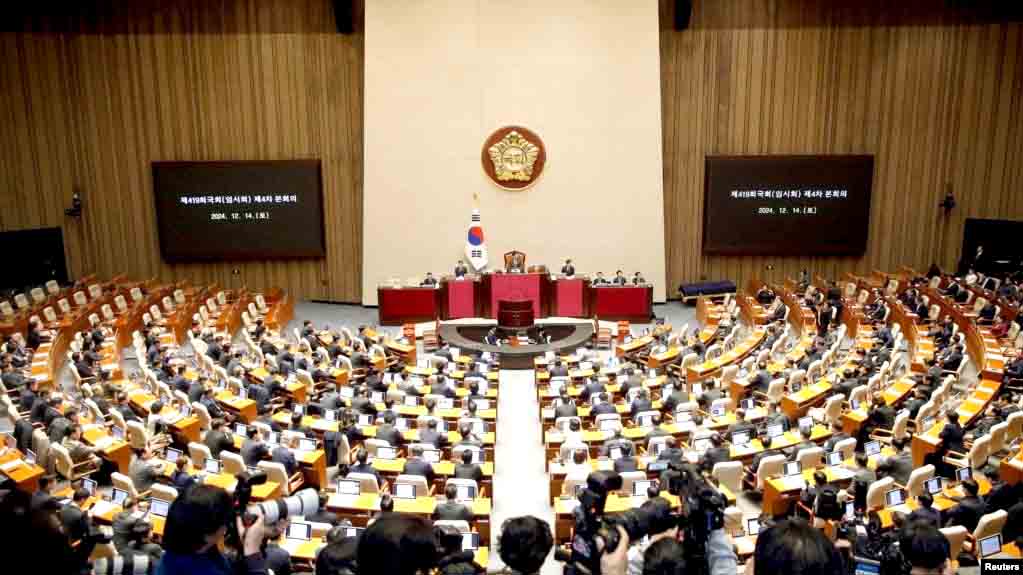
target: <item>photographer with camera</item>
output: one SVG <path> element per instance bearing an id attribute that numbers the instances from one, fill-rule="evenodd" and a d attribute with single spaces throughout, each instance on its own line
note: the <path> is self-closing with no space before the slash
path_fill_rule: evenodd
<path id="1" fill-rule="evenodd" d="M 642 575 L 644 567 L 644 554 L 649 547 L 658 541 L 665 539 L 677 540 L 679 529 L 677 518 L 673 515 L 670 503 L 662 497 L 647 499 L 639 508 L 649 515 L 647 537 L 640 541 L 636 542 L 627 549 L 628 575 Z"/>
<path id="2" fill-rule="evenodd" d="M 163 540 L 165 552 L 157 569 L 156 575 L 232 575 L 239 572 L 248 575 L 266 575 L 268 571 L 261 547 L 264 537 L 264 527 L 262 513 L 258 511 L 253 516 L 243 517 L 237 513 L 235 503 L 227 492 L 220 488 L 206 485 L 197 485 L 180 496 L 172 503 L 166 521 Z M 236 529 L 241 549 L 236 551 L 234 562 L 220 552 L 219 548 L 224 542 L 230 529 Z"/>
<path id="3" fill-rule="evenodd" d="M 544 521 L 532 516 L 523 516 L 506 519 L 502 526 L 498 545 L 499 555 L 502 561 L 513 575 L 534 575 L 538 574 L 548 555 L 553 545 L 553 537 L 550 526 Z"/>

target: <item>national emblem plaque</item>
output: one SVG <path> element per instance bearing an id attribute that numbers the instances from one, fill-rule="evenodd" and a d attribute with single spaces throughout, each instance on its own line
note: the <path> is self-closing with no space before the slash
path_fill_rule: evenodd
<path id="1" fill-rule="evenodd" d="M 488 137 L 483 146 L 481 160 L 484 171 L 494 184 L 506 190 L 515 191 L 526 189 L 534 183 L 542 174 L 546 160 L 546 152 L 542 140 L 531 130 L 518 126 L 506 126 L 497 130 Z"/>

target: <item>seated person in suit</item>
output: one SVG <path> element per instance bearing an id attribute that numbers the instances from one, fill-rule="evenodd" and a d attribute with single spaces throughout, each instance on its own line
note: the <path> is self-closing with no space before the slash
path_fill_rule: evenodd
<path id="1" fill-rule="evenodd" d="M 673 462 L 677 464 L 681 464 L 684 456 L 683 450 L 679 448 L 676 438 L 672 436 L 668 436 L 665 441 L 665 446 L 657 456 L 657 461 L 666 461 Z"/>
<path id="2" fill-rule="evenodd" d="M 478 486 L 482 483 L 484 476 L 481 466 L 473 462 L 473 455 L 472 450 L 466 449 L 461 452 L 460 459 L 461 462 L 456 464 L 454 468 L 454 473 L 453 477 L 463 479 L 472 479 L 476 481 Z"/>
<path id="3" fill-rule="evenodd" d="M 286 442 L 282 442 L 273 449 L 271 456 L 271 460 L 276 463 L 280 463 L 284 466 L 287 476 L 291 476 L 299 470 L 298 463 L 292 451 L 298 447 L 298 438 L 292 434 Z"/>
<path id="4" fill-rule="evenodd" d="M 447 434 L 438 431 L 438 424 L 436 419 L 429 419 L 426 424 L 426 428 L 419 431 L 419 442 L 433 445 L 438 449 L 442 449 L 447 446 L 449 442 Z"/>
<path id="5" fill-rule="evenodd" d="M 561 274 L 567 277 L 573 277 L 575 273 L 575 269 L 573 265 L 571 259 L 566 259 L 565 263 L 561 269 Z"/>
<path id="6" fill-rule="evenodd" d="M 608 285 L 608 281 L 604 278 L 603 273 L 598 271 L 595 276 L 591 281 L 591 285 L 596 286 L 601 286 Z"/>
<path id="7" fill-rule="evenodd" d="M 569 371 L 560 358 L 555 358 L 553 366 L 552 365 L 549 370 L 550 377 L 566 377 L 569 375 Z"/>
<path id="8" fill-rule="evenodd" d="M 386 483 L 378 472 L 369 461 L 369 453 L 363 448 L 358 448 L 356 455 L 356 463 L 348 468 L 348 474 L 357 473 L 371 475 L 375 477 L 381 491 L 385 490 Z"/>
<path id="9" fill-rule="evenodd" d="M 587 452 L 583 447 L 571 450 L 569 460 L 563 464 L 563 468 L 567 476 L 580 476 L 585 477 L 592 471 L 592 467 L 589 461 Z"/>
<path id="10" fill-rule="evenodd" d="M 622 433 L 620 429 L 616 428 L 611 433 L 611 437 L 605 440 L 600 450 L 600 455 L 604 457 L 610 457 L 612 449 L 617 449 L 621 455 L 631 455 L 634 451 L 634 446 L 631 441 L 622 437 Z"/>
<path id="11" fill-rule="evenodd" d="M 423 459 L 423 448 L 419 445 L 413 445 L 410 450 L 411 456 L 405 462 L 402 473 L 406 475 L 417 475 L 425 477 L 428 486 L 433 484 L 435 477 L 435 472 L 431 464 Z"/>
<path id="12" fill-rule="evenodd" d="M 626 285 L 628 281 L 621 270 L 617 270 L 615 276 L 613 280 L 614 285 L 622 286 Z"/>
<path id="13" fill-rule="evenodd" d="M 642 389 L 638 394 L 631 404 L 630 413 L 633 418 L 638 414 L 645 411 L 649 411 L 653 409 L 653 404 L 649 397 L 649 393 L 646 389 Z"/>
<path id="14" fill-rule="evenodd" d="M 726 445 L 720 434 L 714 433 L 710 438 L 712 447 L 705 452 L 701 460 L 700 465 L 701 470 L 708 473 L 712 471 L 715 464 L 730 461 L 730 450 Z"/>
<path id="15" fill-rule="evenodd" d="M 943 356 L 941 362 L 942 368 L 947 371 L 955 371 L 958 369 L 964 358 L 964 347 L 960 344 L 956 344 L 949 349 L 948 353 Z"/>
<path id="16" fill-rule="evenodd" d="M 906 485 L 914 468 L 911 452 L 907 448 L 907 440 L 904 438 L 897 438 L 892 440 L 892 444 L 895 454 L 879 461 L 876 468 L 877 474 L 879 478 L 892 477 L 897 484 Z"/>
<path id="17" fill-rule="evenodd" d="M 678 405 L 689 401 L 689 394 L 686 390 L 685 382 L 674 377 L 670 377 L 670 387 L 665 389 L 669 390 L 667 396 L 662 396 L 662 409 L 666 412 L 673 414 Z"/>
<path id="18" fill-rule="evenodd" d="M 233 438 L 228 430 L 226 422 L 222 419 L 214 419 L 211 423 L 211 429 L 206 434 L 204 438 L 205 445 L 209 448 L 211 455 L 214 459 L 219 459 L 222 451 L 235 451 Z"/>
<path id="19" fill-rule="evenodd" d="M 376 439 L 382 440 L 388 442 L 391 446 L 398 447 L 404 444 L 404 438 L 402 432 L 395 427 L 396 418 L 393 412 L 389 412 L 384 415 L 383 419 L 383 423 L 377 426 L 376 435 Z"/>
<path id="20" fill-rule="evenodd" d="M 190 461 L 188 457 L 182 454 L 178 458 L 175 462 L 175 469 L 171 476 L 172 486 L 178 490 L 179 494 L 183 493 L 197 483 L 196 479 L 186 471 Z"/>
<path id="21" fill-rule="evenodd" d="M 73 492 L 71 503 L 64 506 L 60 511 L 60 520 L 68 537 L 69 541 L 81 541 L 92 529 L 92 521 L 88 514 L 82 507 L 90 496 L 89 492 L 84 488 L 80 487 Z"/>
<path id="22" fill-rule="evenodd" d="M 129 466 L 129 475 L 136 489 L 140 492 L 145 492 L 150 490 L 152 486 L 162 474 L 164 466 L 162 462 L 154 459 L 152 451 L 148 448 L 135 450 L 135 455 L 132 459 Z"/>
<path id="23" fill-rule="evenodd" d="M 956 525 L 961 525 L 971 532 L 975 530 L 985 511 L 985 504 L 979 496 L 979 486 L 975 480 L 970 479 L 961 483 L 966 496 L 959 500 L 957 505 L 945 511 L 944 527 L 948 527 Z"/>
<path id="24" fill-rule="evenodd" d="M 646 285 L 646 280 L 641 274 L 638 270 L 634 275 L 632 281 L 633 285 Z"/>
<path id="25" fill-rule="evenodd" d="M 433 521 L 442 520 L 462 520 L 471 523 L 473 519 L 473 511 L 466 505 L 457 501 L 457 487 L 453 484 L 448 484 L 444 489 L 445 500 L 437 504 L 432 515 Z"/>
<path id="26" fill-rule="evenodd" d="M 800 450 L 816 447 L 816 444 L 810 440 L 811 432 L 810 430 L 803 428 L 797 428 L 796 432 L 801 441 L 797 444 L 781 451 L 790 461 L 794 461 Z"/>
<path id="27" fill-rule="evenodd" d="M 270 449 L 263 441 L 262 434 L 259 428 L 254 426 L 248 426 L 248 438 L 244 440 L 240 453 L 246 466 L 255 467 L 259 461 L 266 459 L 270 456 Z"/>
<path id="28" fill-rule="evenodd" d="M 750 422 L 746 420 L 746 411 L 741 408 L 735 409 L 736 422 L 730 425 L 728 429 L 728 435 L 731 436 L 737 433 L 748 433 L 750 437 L 754 437 L 756 433 L 756 426 Z"/>
<path id="29" fill-rule="evenodd" d="M 592 407 L 591 414 L 593 416 L 616 413 L 616 408 L 614 404 L 610 402 L 610 397 L 607 392 L 601 392 L 599 395 L 600 402 Z"/>
<path id="30" fill-rule="evenodd" d="M 558 399 L 556 400 L 555 411 L 555 417 L 573 417 L 578 415 L 578 411 L 575 402 L 569 396 L 567 390 L 562 389 Z"/>
<path id="31" fill-rule="evenodd" d="M 850 437 L 844 430 L 841 420 L 835 420 L 831 426 L 831 430 L 832 434 L 824 444 L 824 448 L 825 452 L 832 452 L 840 442 Z"/>
<path id="32" fill-rule="evenodd" d="M 432 272 L 427 272 L 425 277 L 422 281 L 420 285 L 426 287 L 435 287 L 437 284 L 437 280 L 432 276 Z"/>

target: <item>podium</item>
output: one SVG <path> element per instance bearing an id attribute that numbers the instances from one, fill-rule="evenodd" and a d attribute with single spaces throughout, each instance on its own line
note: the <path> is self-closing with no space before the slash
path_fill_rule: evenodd
<path id="1" fill-rule="evenodd" d="M 554 281 L 553 300 L 551 308 L 552 315 L 563 317 L 589 317 L 588 309 L 587 292 L 590 282 L 586 279 L 573 277 L 569 278 L 562 277 Z"/>
<path id="2" fill-rule="evenodd" d="M 606 286 L 590 287 L 589 294 L 590 312 L 601 319 L 610 321 L 625 320 L 636 323 L 645 323 L 650 321 L 652 314 L 652 286 Z"/>
<path id="3" fill-rule="evenodd" d="M 550 283 L 549 278 L 546 274 L 530 273 L 516 273 L 502 274 L 492 273 L 483 275 L 482 288 L 483 316 L 496 319 L 498 310 L 498 302 L 502 300 L 528 300 L 532 302 L 534 317 L 545 317 L 549 316 Z"/>
<path id="4" fill-rule="evenodd" d="M 455 319 L 479 317 L 481 301 L 479 295 L 480 283 L 471 278 L 467 277 L 461 280 L 450 277 L 442 279 L 441 317 L 445 319 Z"/>
<path id="5" fill-rule="evenodd" d="M 408 322 L 423 322 L 437 319 L 440 308 L 440 296 L 441 290 L 430 287 L 400 287 L 396 288 L 380 286 L 378 290 L 379 320 L 381 325 L 401 325 Z"/>
<path id="6" fill-rule="evenodd" d="M 498 325 L 503 328 L 527 328 L 532 326 L 534 322 L 533 303 L 529 300 L 500 300 L 498 303 Z"/>

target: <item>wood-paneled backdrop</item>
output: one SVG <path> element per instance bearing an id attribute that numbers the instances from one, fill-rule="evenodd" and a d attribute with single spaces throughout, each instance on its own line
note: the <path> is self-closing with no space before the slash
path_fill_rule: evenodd
<path id="1" fill-rule="evenodd" d="M 933 260 L 949 268 L 958 261 L 965 217 L 1023 218 L 1023 29 L 986 11 L 952 12 L 949 3 L 931 0 L 855 0 L 695 0 L 690 30 L 671 31 L 674 2 L 663 1 L 661 46 L 666 252 L 669 293 L 688 280 L 730 278 L 742 285 L 751 275 L 776 280 L 795 276 L 802 267 L 831 278 L 848 271 L 893 270 L 904 263 L 924 270 Z M 863 258 L 712 257 L 701 254 L 704 156 L 710 154 L 874 154 L 875 170 L 868 247 Z M 958 203 L 943 233 L 938 206 L 949 181 Z"/>
<path id="2" fill-rule="evenodd" d="M 134 278 L 184 279 L 258 288 L 278 285 L 302 297 L 358 302 L 361 284 L 362 192 L 362 34 L 337 35 L 331 3 L 326 0 L 236 0 L 142 1 L 110 0 L 72 3 L 41 2 L 42 7 L 0 37 L 0 230 L 62 225 L 71 277 L 94 272 L 105 278 L 124 271 Z M 316 260 L 212 264 L 166 265 L 160 259 L 149 162 L 156 160 L 288 159 L 315 158 L 322 159 L 327 258 Z M 63 216 L 74 188 L 82 191 L 86 211 L 79 221 Z M 42 15 L 48 5 L 79 5 L 77 14 L 57 7 L 58 16 Z"/>
<path id="3" fill-rule="evenodd" d="M 88 16 L 31 16 L 0 36 L 0 230 L 63 225 L 70 273 L 217 281 L 225 285 L 282 286 L 305 298 L 360 301 L 362 237 L 362 35 L 336 35 L 331 4 L 328 0 L 97 0 L 77 3 Z M 661 49 L 666 250 L 669 293 L 686 280 L 729 278 L 742 282 L 754 275 L 778 280 L 805 267 L 827 276 L 912 265 L 923 268 L 933 260 L 950 267 L 957 261 L 965 217 L 1023 218 L 1023 33 L 1020 24 L 953 12 L 938 0 L 695 0 L 690 30 L 670 31 L 674 2 L 662 0 Z M 149 164 L 153 160 L 293 158 L 323 158 L 328 257 L 320 261 L 165 266 L 159 259 Z M 704 257 L 700 251 L 705 154 L 759 154 L 764 153 L 869 153 L 876 157 L 869 249 L 863 258 Z M 960 203 L 944 227 L 937 206 L 948 181 Z M 78 222 L 62 215 L 74 187 L 84 193 L 86 213 Z"/>

